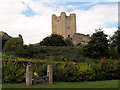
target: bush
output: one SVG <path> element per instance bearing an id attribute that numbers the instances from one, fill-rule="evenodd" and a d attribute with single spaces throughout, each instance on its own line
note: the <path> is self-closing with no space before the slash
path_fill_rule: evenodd
<path id="1" fill-rule="evenodd" d="M 74 45 L 70 38 L 66 38 L 68 39 L 65 39 L 65 42 L 66 46 L 74 46 Z"/>
<path id="2" fill-rule="evenodd" d="M 95 75 L 95 74 L 91 67 L 84 63 L 82 64 L 83 63 L 73 66 L 74 69 L 73 69 L 75 73 L 74 72 L 74 77 L 71 79 L 74 81 L 84 81 L 93 80 Z"/>
<path id="3" fill-rule="evenodd" d="M 93 80 L 104 80 L 104 78 L 105 72 L 103 71 L 101 66 L 96 63 L 92 61 L 86 63 L 93 69 L 93 70 L 95 74 L 95 75 Z"/>
<path id="4" fill-rule="evenodd" d="M 43 60 L 50 59 L 50 57 L 55 61 L 61 61 L 65 58 L 68 58 L 66 59 L 77 61 L 82 62 L 84 61 L 86 57 L 83 56 L 83 48 L 82 46 L 76 47 L 68 46 L 70 47 L 62 47 L 58 46 L 60 47 L 55 46 L 57 47 L 53 47 L 47 46 L 48 47 L 42 46 L 30 46 L 32 45 L 28 46 L 24 45 L 24 46 L 17 47 L 16 49 L 15 56 L 20 57 L 26 58 L 39 59 Z"/>
<path id="5" fill-rule="evenodd" d="M 110 47 L 109 50 L 109 57 L 112 56 L 112 58 L 119 58 L 119 54 L 117 53 L 117 49 Z"/>
<path id="6" fill-rule="evenodd" d="M 38 63 L 32 65 L 33 74 L 35 72 L 37 72 L 39 76 L 46 76 L 47 74 L 47 64 L 36 64 Z"/>
<path id="7" fill-rule="evenodd" d="M 20 83 L 24 81 L 25 81 L 25 64 L 23 63 L 20 64 L 19 62 L 15 62 L 7 61 L 6 63 L 5 59 L 3 62 L 2 69 L 3 72 L 2 73 L 3 81 L 2 79 L 3 83 Z"/>
<path id="8" fill-rule="evenodd" d="M 120 59 L 118 60 L 113 60 L 112 58 L 108 59 L 104 58 L 101 58 L 101 59 L 98 63 L 99 66 L 100 64 L 102 72 L 103 72 L 106 74 L 103 76 L 105 81 L 105 79 L 120 79 L 120 75 L 119 68 L 120 70 L 120 66 L 119 62 L 120 64 Z"/>
<path id="9" fill-rule="evenodd" d="M 109 59 L 103 58 L 97 63 L 93 62 L 92 60 L 88 61 L 86 59 L 86 63 L 81 63 L 77 64 L 71 61 L 69 61 L 66 59 L 65 58 L 65 62 L 61 62 L 47 61 L 47 63 L 43 63 L 39 62 L 35 63 L 36 62 L 32 63 L 32 64 L 33 75 L 35 71 L 39 76 L 46 76 L 47 74 L 47 65 L 49 65 L 49 64 L 53 66 L 53 81 L 71 82 L 85 81 L 94 80 L 101 80 L 116 79 L 120 79 L 120 71 L 119 73 L 120 67 L 120 59 L 118 60 L 112 60 L 111 58 Z M 3 83 L 20 83 L 25 81 L 25 67 L 26 63 L 22 62 L 14 61 L 7 61 L 3 60 L 3 78 Z M 11 57 L 11 58 L 15 59 L 12 57 Z"/>
<path id="10" fill-rule="evenodd" d="M 57 81 L 62 81 L 67 82 L 71 81 L 71 77 L 73 76 L 73 72 L 71 72 L 71 68 L 72 70 L 71 66 L 74 65 L 69 61 L 66 62 L 56 66 L 54 69 L 55 73 L 54 71 L 54 80 Z"/>
<path id="11" fill-rule="evenodd" d="M 75 65 L 70 61 L 65 62 L 64 64 L 58 65 L 58 67 L 55 73 L 55 77 L 57 81 L 62 81 L 69 82 L 73 81 L 72 82 L 80 81 L 93 80 L 95 75 L 95 74 L 91 67 L 86 64 L 81 64 L 83 63 L 76 65 Z"/>

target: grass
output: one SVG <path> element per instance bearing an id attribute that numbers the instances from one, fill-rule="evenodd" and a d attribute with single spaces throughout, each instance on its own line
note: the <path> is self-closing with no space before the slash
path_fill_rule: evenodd
<path id="1" fill-rule="evenodd" d="M 54 82 L 54 84 L 52 85 L 46 85 L 32 86 L 19 85 L 15 84 L 3 84 L 2 87 L 5 88 L 118 88 L 118 80 L 107 80 L 105 81 L 92 81 L 78 82 Z"/>

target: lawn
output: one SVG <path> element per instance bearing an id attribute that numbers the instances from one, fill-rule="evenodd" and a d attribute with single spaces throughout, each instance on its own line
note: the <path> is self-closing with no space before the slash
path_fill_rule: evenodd
<path id="1" fill-rule="evenodd" d="M 40 86 L 41 85 L 37 86 L 27 86 L 23 85 L 11 84 L 3 84 L 2 87 L 5 88 L 118 88 L 118 80 L 108 80 L 104 81 L 91 81 L 77 82 L 54 82 L 54 84 L 52 85 L 42 85 Z"/>

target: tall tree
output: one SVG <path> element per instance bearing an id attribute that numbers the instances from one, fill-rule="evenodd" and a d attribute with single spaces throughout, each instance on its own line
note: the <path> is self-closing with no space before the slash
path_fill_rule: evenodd
<path id="1" fill-rule="evenodd" d="M 6 52 L 17 51 L 15 50 L 21 46 L 23 46 L 23 40 L 21 35 L 18 35 L 20 36 L 15 38 L 10 38 L 5 44 L 4 49 Z"/>
<path id="2" fill-rule="evenodd" d="M 53 34 L 50 35 L 52 36 L 47 37 L 44 39 L 42 39 L 44 40 L 40 42 L 40 45 L 49 46 L 65 46 L 66 45 L 64 39 L 61 35 Z"/>
<path id="3" fill-rule="evenodd" d="M 118 29 L 110 39 L 111 46 L 112 48 L 116 48 L 118 53 L 120 54 L 120 29 Z"/>
<path id="4" fill-rule="evenodd" d="M 84 52 L 85 56 L 87 56 L 91 58 L 97 58 L 105 56 L 108 54 L 108 44 L 107 35 L 105 34 L 104 33 L 101 29 L 97 29 L 95 33 L 93 33 L 93 34 L 90 38 L 90 40 L 88 44 L 88 46 L 87 44 L 84 48 Z"/>

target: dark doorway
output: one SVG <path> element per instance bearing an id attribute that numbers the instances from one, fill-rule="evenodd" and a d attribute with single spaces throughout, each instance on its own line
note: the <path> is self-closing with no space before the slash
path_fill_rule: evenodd
<path id="1" fill-rule="evenodd" d="M 70 35 L 68 35 L 68 38 L 70 38 Z"/>

